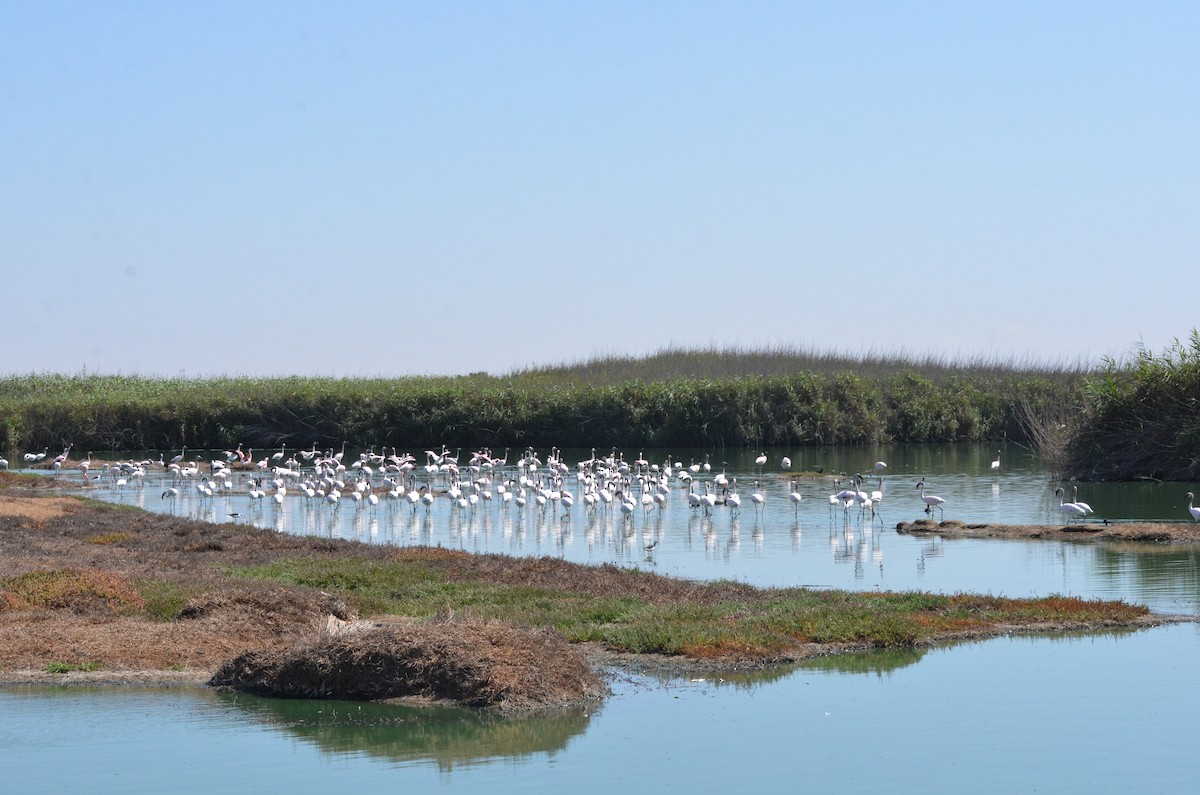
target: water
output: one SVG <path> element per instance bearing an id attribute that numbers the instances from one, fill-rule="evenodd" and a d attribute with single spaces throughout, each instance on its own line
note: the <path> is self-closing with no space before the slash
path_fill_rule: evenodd
<path id="1" fill-rule="evenodd" d="M 281 505 L 248 497 L 245 482 L 264 473 L 236 473 L 233 490 L 212 498 L 200 497 L 194 480 L 181 484 L 178 498 L 163 500 L 162 493 L 171 483 L 160 470 L 151 469 L 143 486 L 115 487 L 104 477 L 90 491 L 101 499 L 217 522 L 245 522 L 279 531 L 396 545 L 436 545 L 476 552 L 553 556 L 584 563 L 612 562 L 692 579 L 736 579 L 757 585 L 886 590 L 969 591 L 1016 597 L 1062 594 L 1093 598 L 1124 598 L 1169 613 L 1200 613 L 1200 558 L 1196 549 L 1147 546 L 1120 547 L 1081 542 L 934 539 L 897 535 L 895 523 L 925 517 L 916 484 L 923 477 L 931 492 L 945 497 L 944 518 L 1005 524 L 1063 523 L 1056 487 L 1035 457 L 1015 446 L 1002 451 L 1000 471 L 989 469 L 997 448 L 983 445 L 906 446 L 772 451 L 764 474 L 757 473 L 750 450 L 711 455 L 710 480 L 723 469 L 743 499 L 740 517 L 721 505 L 708 513 L 687 507 L 688 486 L 673 476 L 666 506 L 646 512 L 639 506 L 627 518 L 616 508 L 588 510 L 573 476 L 566 484 L 576 495 L 569 511 L 560 504 L 537 510 L 531 496 L 525 510 L 503 506 L 493 483 L 493 499 L 460 509 L 441 495 L 428 510 L 384 497 L 373 507 L 343 497 L 336 510 L 320 500 L 304 498 L 294 485 Z M 1097 510 L 1093 518 L 1190 520 L 1183 495 L 1200 484 L 1146 484 L 1081 484 L 1080 496 Z M 856 472 L 865 474 L 864 492 L 881 488 L 885 495 L 876 516 L 829 506 L 828 495 L 848 485 Z M 778 467 L 784 454 L 792 459 L 792 472 L 824 471 L 821 478 L 791 478 Z M 684 465 L 705 460 L 703 451 L 684 451 L 670 457 Z M 766 498 L 761 514 L 750 503 L 756 482 Z M 804 500 L 796 507 L 789 500 L 790 481 L 796 479 Z M 574 462 L 591 456 L 590 451 L 568 451 L 563 460 Z M 382 479 L 376 474 L 374 494 L 383 495 Z M 444 480 L 417 480 L 444 489 Z M 646 452 L 660 464 L 668 455 Z"/>
<path id="2" fill-rule="evenodd" d="M 1179 624 L 1144 631 L 1049 637 L 1010 637 L 929 650 L 910 650 L 828 659 L 752 677 L 667 681 L 620 675 L 611 698 L 598 708 L 523 719 L 501 719 L 460 710 L 260 699 L 190 688 L 81 689 L 9 688 L 0 691 L 0 776 L 13 791 L 145 792 L 280 789 L 320 793 L 353 784 L 366 792 L 398 787 L 497 792 L 570 788 L 576 791 L 742 790 L 749 780 L 769 791 L 807 789 L 845 792 L 912 791 L 1195 792 L 1200 776 L 1191 764 L 1200 691 L 1189 685 L 1200 650 L 1200 626 Z M 1017 596 L 1057 593 L 1127 599 L 1166 613 L 1200 613 L 1200 561 L 1195 547 L 1077 542 L 924 539 L 895 534 L 894 523 L 923 516 L 914 486 L 919 477 L 946 500 L 946 518 L 1013 523 L 1061 521 L 1053 487 L 1035 459 L 1005 447 L 999 473 L 990 472 L 995 447 L 945 447 L 772 451 L 768 474 L 788 454 L 795 470 L 872 473 L 875 460 L 885 460 L 883 520 L 828 509 L 832 481 L 801 481 L 805 499 L 795 511 L 787 500 L 788 478 L 755 475 L 752 452 L 720 456 L 745 499 L 740 519 L 718 507 L 709 518 L 689 509 L 678 485 L 662 511 L 590 517 L 578 500 L 568 519 L 492 506 L 461 512 L 442 498 L 426 514 L 403 506 L 327 511 L 290 496 L 280 508 L 251 509 L 244 494 L 204 501 L 182 496 L 173 506 L 160 499 L 160 483 L 97 493 L 146 508 L 382 543 L 431 543 L 482 551 L 553 555 L 586 562 L 612 561 L 695 578 L 730 577 L 764 585 L 971 591 Z M 1107 519 L 1186 519 L 1185 484 L 1081 485 L 1080 495 Z M 768 500 L 758 517 L 747 500 L 757 477 Z M 685 451 L 675 459 L 703 461 L 703 453 Z"/>

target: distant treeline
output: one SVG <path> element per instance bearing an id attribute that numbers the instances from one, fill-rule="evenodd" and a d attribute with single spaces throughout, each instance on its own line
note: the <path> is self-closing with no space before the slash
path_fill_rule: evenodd
<path id="1" fill-rule="evenodd" d="M 172 379 L 85 375 L 29 375 L 0 377 L 0 447 L 11 453 L 73 446 L 77 456 L 89 450 L 233 449 L 238 443 L 264 451 L 277 448 L 393 447 L 401 451 L 449 448 L 662 448 L 1003 441 L 1026 443 L 1042 452 L 1054 472 L 1079 480 L 1200 479 L 1200 338 L 1194 330 L 1188 343 L 1177 342 L 1160 356 L 1143 350 L 1130 362 L 1106 361 L 1102 367 L 993 360 L 948 360 L 890 355 L 847 356 L 788 348 L 760 351 L 734 349 L 666 350 L 645 358 L 604 357 L 581 363 L 523 370 L 506 375 L 350 379 L 317 377 Z"/>
<path id="2" fill-rule="evenodd" d="M 258 449 L 291 448 L 396 447 L 402 452 L 434 448 L 525 447 L 626 448 L 806 445 L 1021 440 L 1029 439 L 1028 418 L 1042 416 L 1057 406 L 1077 403 L 1083 373 L 1075 369 L 1007 370 L 1002 367 L 923 372 L 911 362 L 863 376 L 856 369 L 872 370 L 861 360 L 846 361 L 840 369 L 772 374 L 745 371 L 745 359 L 727 362 L 724 376 L 686 377 L 676 368 L 662 368 L 655 377 L 613 381 L 609 372 L 596 366 L 520 372 L 505 376 L 475 375 L 450 378 L 350 379 L 301 377 L 181 379 L 77 375 L 29 375 L 0 378 L 0 443 L 6 451 L 58 450 L 70 442 L 78 456 L 89 450 L 231 449 L 239 443 Z"/>

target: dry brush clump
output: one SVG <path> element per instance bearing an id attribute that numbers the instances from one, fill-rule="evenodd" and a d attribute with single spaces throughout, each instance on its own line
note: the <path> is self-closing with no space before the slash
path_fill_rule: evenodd
<path id="1" fill-rule="evenodd" d="M 66 568 L 54 570 L 37 570 L 0 580 L 0 592 L 5 593 L 4 604 L 17 608 L 27 606 L 51 609 L 69 610 L 78 613 L 102 612 L 114 615 L 135 613 L 145 609 L 145 602 L 138 590 L 125 578 L 116 573 L 92 569 Z"/>
<path id="2" fill-rule="evenodd" d="M 520 626 L 504 622 L 452 619 L 428 623 L 396 623 L 339 633 L 284 651 L 251 651 L 223 665 L 210 681 L 210 685 L 274 696 L 355 700 L 380 700 L 409 697 L 448 700 L 474 707 L 493 707 L 511 711 L 571 705 L 604 696 L 605 684 L 591 669 L 585 657 L 552 630 Z"/>

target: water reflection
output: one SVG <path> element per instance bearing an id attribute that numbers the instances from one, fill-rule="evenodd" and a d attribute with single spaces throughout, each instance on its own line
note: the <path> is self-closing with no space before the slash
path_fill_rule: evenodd
<path id="1" fill-rule="evenodd" d="M 919 648 L 899 648 L 815 658 L 800 663 L 800 667 L 807 670 L 859 675 L 866 674 L 874 674 L 881 677 L 919 662 L 928 650 Z"/>
<path id="2" fill-rule="evenodd" d="M 216 693 L 216 697 L 227 707 L 235 708 L 258 723 L 314 745 L 324 752 L 337 755 L 360 754 L 400 763 L 432 761 L 442 771 L 484 764 L 499 759 L 523 758 L 541 754 L 552 755 L 565 749 L 572 739 L 585 734 L 595 710 L 587 708 L 553 710 L 529 715 L 507 716 L 487 711 L 429 705 L 414 706 L 365 702 L 321 701 L 265 698 L 238 693 Z"/>

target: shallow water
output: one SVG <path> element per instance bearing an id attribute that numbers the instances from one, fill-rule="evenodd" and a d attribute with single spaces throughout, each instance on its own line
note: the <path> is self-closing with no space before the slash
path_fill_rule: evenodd
<path id="1" fill-rule="evenodd" d="M 741 791 L 750 779 L 763 791 L 868 792 L 1196 792 L 1200 773 L 1191 763 L 1200 690 L 1188 685 L 1200 643 L 1196 625 L 1176 625 L 1144 631 L 1086 636 L 1003 638 L 919 652 L 894 652 L 826 660 L 757 678 L 658 681 L 639 677 L 618 677 L 612 697 L 597 709 L 535 718 L 497 719 L 465 711 L 332 702 L 279 701 L 189 689 L 6 688 L 0 691 L 0 775 L 13 792 L 330 792 L 352 785 L 356 791 L 452 789 L 457 792 L 631 791 Z"/>
<path id="2" fill-rule="evenodd" d="M 321 702 L 283 702 L 190 688 L 108 689 L 9 688 L 0 692 L 0 777 L 16 791 L 150 792 L 279 789 L 321 793 L 348 786 L 373 791 L 396 787 L 498 792 L 570 788 L 577 791 L 741 790 L 749 780 L 768 791 L 807 789 L 844 792 L 914 791 L 1195 792 L 1200 775 L 1187 761 L 1194 750 L 1200 691 L 1189 684 L 1200 649 L 1200 627 L 1189 623 L 1133 632 L 1004 638 L 923 651 L 906 650 L 828 659 L 752 677 L 696 681 L 617 676 L 612 697 L 597 709 L 520 719 L 502 719 L 465 711 Z M 329 510 L 290 496 L 281 508 L 250 508 L 246 495 L 165 502 L 153 474 L 142 488 L 96 489 L 101 496 L 158 510 L 384 543 L 432 543 L 472 550 L 554 555 L 587 562 L 613 561 L 693 578 L 735 578 L 759 584 L 1029 595 L 1056 593 L 1126 599 L 1169 613 L 1200 613 L 1200 561 L 1195 547 L 1087 542 L 923 539 L 895 534 L 894 523 L 924 516 L 914 485 L 922 477 L 946 502 L 946 518 L 1012 523 L 1061 521 L 1052 483 L 1034 458 L 1005 448 L 999 473 L 989 470 L 994 446 L 770 451 L 793 458 L 793 470 L 871 471 L 875 460 L 887 460 L 881 519 L 828 509 L 832 480 L 803 480 L 800 508 L 790 506 L 787 476 L 754 473 L 753 452 L 722 457 L 745 498 L 760 479 L 768 501 L 759 516 L 746 504 L 739 519 L 719 507 L 708 517 L 687 507 L 684 488 L 675 486 L 665 510 L 590 516 L 577 501 L 568 520 L 530 510 L 454 509 L 445 498 L 415 515 L 405 506 Z M 1080 495 L 1108 520 L 1187 518 L 1183 494 L 1196 484 L 1146 484 L 1080 487 Z"/>
<path id="3" fill-rule="evenodd" d="M 965 521 L 1016 524 L 1064 522 L 1054 484 L 1035 458 L 1018 448 L 1002 453 L 1000 471 L 990 471 L 996 448 L 981 445 L 909 446 L 772 452 L 764 474 L 756 473 L 752 451 L 723 456 L 706 478 L 724 470 L 743 499 L 740 515 L 721 505 L 707 512 L 687 506 L 688 486 L 673 476 L 666 506 L 651 510 L 587 509 L 576 482 L 568 480 L 577 497 L 570 510 L 552 503 L 545 508 L 504 506 L 492 484 L 493 499 L 462 509 L 442 495 L 428 509 L 383 497 L 375 507 L 343 498 L 336 509 L 291 487 L 281 506 L 248 497 L 244 484 L 257 473 L 237 473 L 234 490 L 209 498 L 199 496 L 193 482 L 181 483 L 178 499 L 161 498 L 170 482 L 162 471 L 151 470 L 142 486 L 113 487 L 107 478 L 97 481 L 90 493 L 103 499 L 210 521 L 247 522 L 284 532 L 354 539 L 373 544 L 435 545 L 477 552 L 553 556 L 584 563 L 614 562 L 687 578 L 742 580 L 756 585 L 891 590 L 971 591 L 1018 597 L 1053 594 L 1128 599 L 1171 613 L 1200 613 L 1200 556 L 1196 548 L 1038 541 L 944 540 L 897 535 L 895 523 L 926 517 L 916 484 L 921 478 L 946 501 L 941 516 Z M 1079 495 L 1095 508 L 1093 519 L 1189 519 L 1183 494 L 1199 485 L 1138 483 L 1134 484 L 1082 484 Z M 884 496 L 876 515 L 829 505 L 828 495 L 847 485 L 855 472 L 866 474 L 865 492 L 882 488 Z M 792 472 L 823 470 L 823 476 L 792 478 L 777 466 L 783 455 L 792 457 Z M 704 461 L 703 452 L 671 456 L 684 464 Z M 750 502 L 756 483 L 766 499 L 760 512 Z M 804 498 L 795 506 L 788 497 L 792 479 Z M 588 452 L 564 457 L 572 462 L 590 456 Z M 879 459 L 888 462 L 884 471 L 873 468 Z M 384 493 L 377 474 L 375 494 Z"/>

